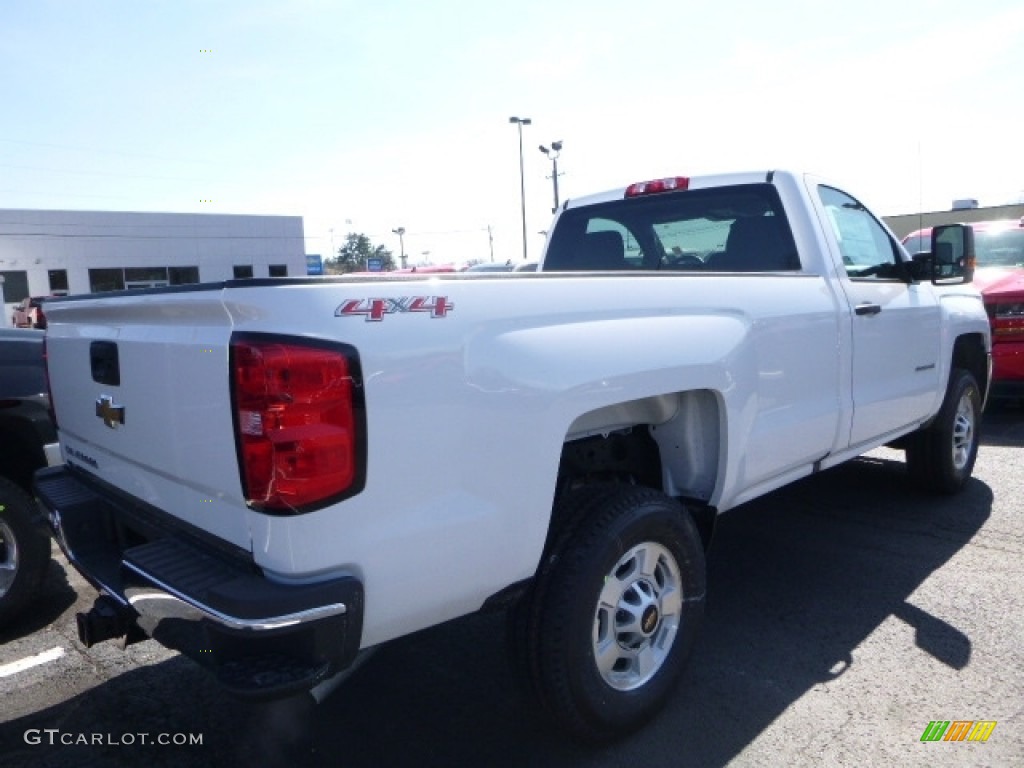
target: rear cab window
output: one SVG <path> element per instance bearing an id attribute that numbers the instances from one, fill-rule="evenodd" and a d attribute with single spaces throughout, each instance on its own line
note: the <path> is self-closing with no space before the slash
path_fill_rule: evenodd
<path id="1" fill-rule="evenodd" d="M 796 271 L 801 268 L 798 252 L 777 191 L 771 184 L 764 183 L 679 191 L 612 201 L 565 210 L 559 218 L 545 256 L 544 271 L 606 270 L 752 272 Z"/>

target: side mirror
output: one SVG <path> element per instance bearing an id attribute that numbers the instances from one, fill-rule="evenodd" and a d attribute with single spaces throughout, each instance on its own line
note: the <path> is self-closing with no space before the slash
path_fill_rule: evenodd
<path id="1" fill-rule="evenodd" d="M 912 255 L 909 265 L 909 269 L 911 277 L 914 281 L 931 281 L 933 278 L 933 255 L 929 252 L 917 252 Z"/>
<path id="2" fill-rule="evenodd" d="M 943 285 L 965 284 L 972 281 L 975 265 L 975 257 L 974 234 L 971 226 L 963 224 L 935 226 L 932 231 L 931 248 L 926 260 L 930 263 L 930 279 L 934 284 Z M 914 263 L 918 262 L 920 254 L 914 256 Z"/>

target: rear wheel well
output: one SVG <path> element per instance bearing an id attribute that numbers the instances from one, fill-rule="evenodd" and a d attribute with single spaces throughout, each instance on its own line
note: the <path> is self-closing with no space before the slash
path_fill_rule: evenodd
<path id="1" fill-rule="evenodd" d="M 720 408 L 717 396 L 709 390 L 696 390 L 663 395 L 608 407 L 579 417 L 573 426 L 587 425 L 587 434 L 574 438 L 572 428 L 562 448 L 547 547 L 573 528 L 580 521 L 560 519 L 561 499 L 571 492 L 586 486 L 611 483 L 643 486 L 679 499 L 692 515 L 706 547 L 710 544 L 716 513 L 709 501 L 717 480 L 721 440 Z M 652 420 L 623 425 L 627 414 Z"/>
<path id="2" fill-rule="evenodd" d="M 567 442 L 563 445 L 558 474 L 558 495 L 569 489 L 598 482 L 622 482 L 642 485 L 662 491 L 661 459 L 658 445 L 644 424 L 611 433 L 593 436 Z"/>
<path id="3" fill-rule="evenodd" d="M 988 363 L 982 335 L 976 333 L 961 336 L 957 338 L 954 344 L 951 371 L 960 368 L 969 371 L 974 377 L 981 391 L 983 400 L 989 386 L 989 374 Z"/>

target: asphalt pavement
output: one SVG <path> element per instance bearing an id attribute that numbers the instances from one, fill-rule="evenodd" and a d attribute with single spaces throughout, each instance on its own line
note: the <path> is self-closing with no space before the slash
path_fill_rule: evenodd
<path id="1" fill-rule="evenodd" d="M 57 556 L 32 612 L 14 627 L 0 628 L 0 766 L 222 766 L 226 765 L 453 766 L 1024 766 L 1024 408 L 990 409 L 975 475 L 965 492 L 955 497 L 922 496 L 908 481 L 900 453 L 883 449 L 723 514 L 709 556 L 709 596 L 704 627 L 685 675 L 662 713 L 640 732 L 607 747 L 582 747 L 550 728 L 505 659 L 503 614 L 472 615 L 399 640 L 380 649 L 339 691 L 316 709 L 298 702 L 258 705 L 229 698 L 194 664 L 148 641 L 122 650 L 110 642 L 86 651 L 76 640 L 74 613 L 92 605 L 93 591 Z M 986 741 L 920 741 L 932 721 L 995 722 Z"/>

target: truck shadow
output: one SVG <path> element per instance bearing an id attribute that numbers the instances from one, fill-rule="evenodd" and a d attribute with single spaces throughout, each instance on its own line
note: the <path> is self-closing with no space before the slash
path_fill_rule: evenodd
<path id="1" fill-rule="evenodd" d="M 58 728 L 73 732 L 199 732 L 205 736 L 201 748 L 81 748 L 79 762 L 113 765 L 165 765 L 226 765 L 246 761 L 261 765 L 417 766 L 450 765 L 520 766 L 725 765 L 753 742 L 769 725 L 810 690 L 844 674 L 857 664 L 853 651 L 884 622 L 894 617 L 913 628 L 917 647 L 952 670 L 971 663 L 972 642 L 963 632 L 912 604 L 915 589 L 970 541 L 989 517 L 993 499 L 989 487 L 976 479 L 957 498 L 923 497 L 910 485 L 901 462 L 867 457 L 806 480 L 727 513 L 721 518 L 709 556 L 709 597 L 704 629 L 684 677 L 661 714 L 637 734 L 601 749 L 578 746 L 550 728 L 505 659 L 503 615 L 468 616 L 383 646 L 341 689 L 314 711 L 295 704 L 258 705 L 230 700 L 192 664 L 180 658 L 128 672 L 66 702 L 0 727 L 0 751 L 10 755 L 6 765 L 37 764 L 48 751 L 22 743 L 25 728 Z M 77 747 L 64 747 L 60 754 L 71 760 Z"/>

